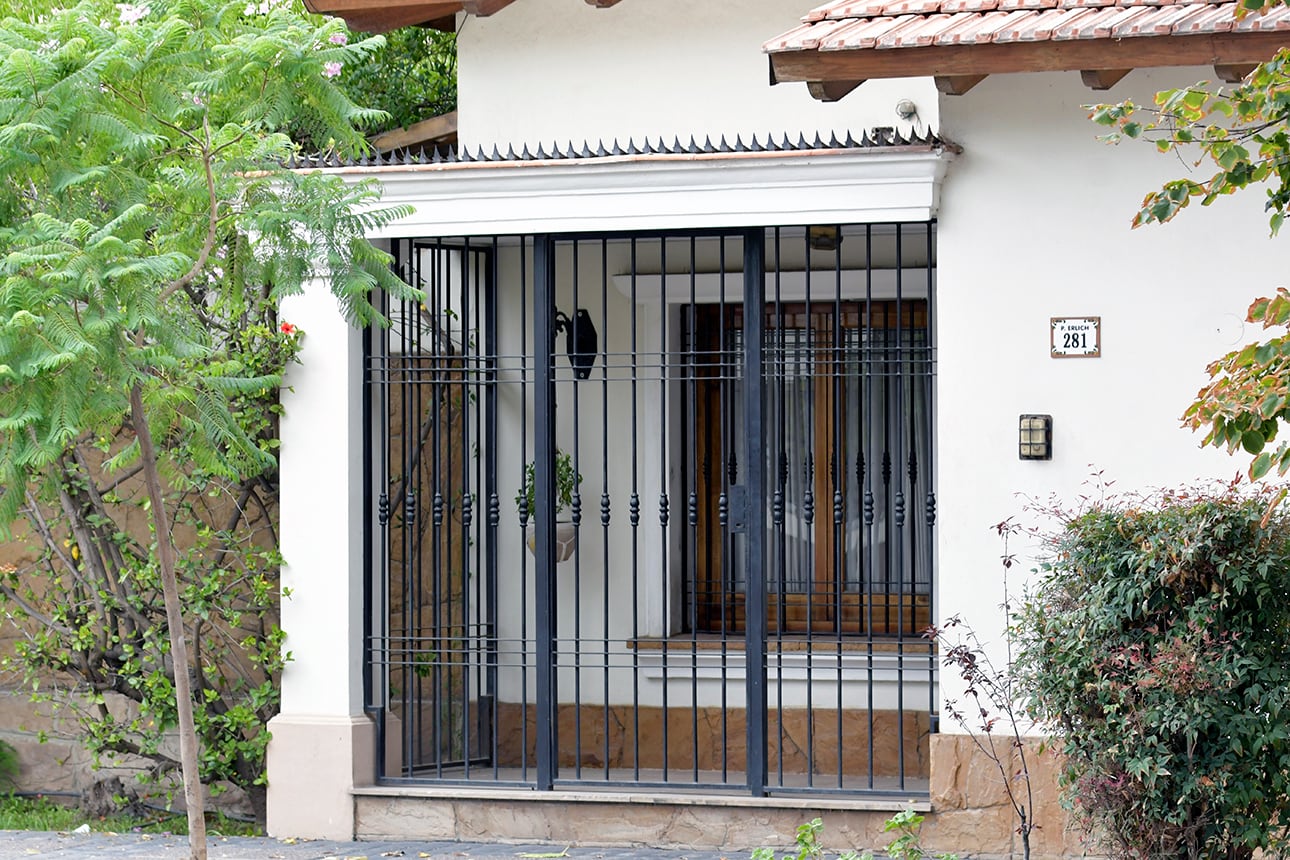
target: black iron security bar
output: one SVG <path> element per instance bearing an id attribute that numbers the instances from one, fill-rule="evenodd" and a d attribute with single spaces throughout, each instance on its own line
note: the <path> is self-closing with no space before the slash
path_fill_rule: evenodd
<path id="1" fill-rule="evenodd" d="M 928 735 L 935 730 L 936 656 L 920 634 L 934 616 L 934 224 L 919 223 L 714 231 L 439 238 L 396 242 L 399 271 L 425 298 L 384 307 L 390 326 L 369 333 L 366 393 L 370 494 L 367 707 L 381 726 L 383 780 L 558 787 L 600 787 L 916 795 L 927 790 Z"/>

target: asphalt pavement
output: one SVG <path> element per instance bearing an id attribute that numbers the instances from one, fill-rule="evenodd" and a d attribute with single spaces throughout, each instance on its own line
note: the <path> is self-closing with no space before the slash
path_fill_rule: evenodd
<path id="1" fill-rule="evenodd" d="M 747 860 L 746 853 L 727 854 L 709 850 L 681 850 L 644 847 L 622 848 L 455 842 L 376 841 L 348 842 L 317 840 L 211 836 L 208 841 L 209 860 L 382 860 L 388 858 L 451 860 Z M 75 833 L 32 831 L 0 831 L 0 860 L 40 857 L 82 860 L 185 860 L 190 856 L 186 837 L 124 833 Z"/>

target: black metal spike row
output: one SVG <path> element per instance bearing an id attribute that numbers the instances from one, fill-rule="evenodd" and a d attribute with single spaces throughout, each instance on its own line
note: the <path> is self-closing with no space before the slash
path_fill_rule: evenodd
<path id="1" fill-rule="evenodd" d="M 638 493 L 634 492 L 630 495 L 629 506 L 629 521 L 631 526 L 635 528 L 639 525 L 640 519 L 640 501 Z"/>
<path id="2" fill-rule="evenodd" d="M 755 134 L 745 143 L 739 134 L 733 143 L 723 135 L 716 144 L 708 136 L 702 144 L 693 136 L 685 143 L 676 136 L 670 145 L 661 136 L 656 141 L 646 137 L 641 145 L 630 137 L 625 145 L 616 140 L 608 147 L 601 138 L 593 149 L 588 140 L 580 143 L 570 141 L 562 146 L 555 140 L 549 150 L 542 142 L 535 153 L 525 143 L 518 154 L 511 143 L 504 155 L 496 143 L 488 153 L 481 145 L 474 150 L 449 148 L 445 151 L 436 147 L 427 152 L 423 146 L 417 151 L 407 148 L 391 151 L 387 156 L 379 153 L 342 157 L 333 152 L 309 156 L 292 153 L 285 162 L 287 169 L 300 169 L 361 166 L 405 165 L 574 159 L 590 159 L 615 155 L 657 155 L 744 152 L 804 151 L 815 149 L 863 148 L 915 145 L 937 145 L 943 142 L 931 130 L 900 132 L 890 127 L 864 130 L 858 140 L 849 129 L 841 140 L 834 131 L 826 141 L 818 131 L 813 141 L 808 141 L 802 132 L 795 142 L 785 133 L 779 140 L 769 135 L 764 141 Z"/>
<path id="3" fill-rule="evenodd" d="M 611 506 L 610 497 L 607 492 L 603 492 L 600 501 L 601 524 L 606 527 L 610 524 L 611 518 Z"/>
<path id="4" fill-rule="evenodd" d="M 488 526 L 493 527 L 499 526 L 500 521 L 500 501 L 499 496 L 496 492 L 490 493 L 488 508 Z"/>

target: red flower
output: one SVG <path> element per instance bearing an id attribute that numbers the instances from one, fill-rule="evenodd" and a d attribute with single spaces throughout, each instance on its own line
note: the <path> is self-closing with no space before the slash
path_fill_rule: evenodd
<path id="1" fill-rule="evenodd" d="M 294 324 L 287 322 L 283 322 L 280 327 L 282 333 L 289 335 L 296 334 L 297 328 Z"/>

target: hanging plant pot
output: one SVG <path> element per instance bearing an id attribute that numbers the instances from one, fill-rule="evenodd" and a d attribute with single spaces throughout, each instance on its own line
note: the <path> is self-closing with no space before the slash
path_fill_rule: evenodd
<path id="1" fill-rule="evenodd" d="M 555 556 L 557 564 L 566 561 L 574 554 L 577 543 L 577 529 L 572 522 L 556 522 L 555 527 Z M 536 525 L 533 521 L 525 527 L 526 541 L 530 553 L 536 554 Z"/>

